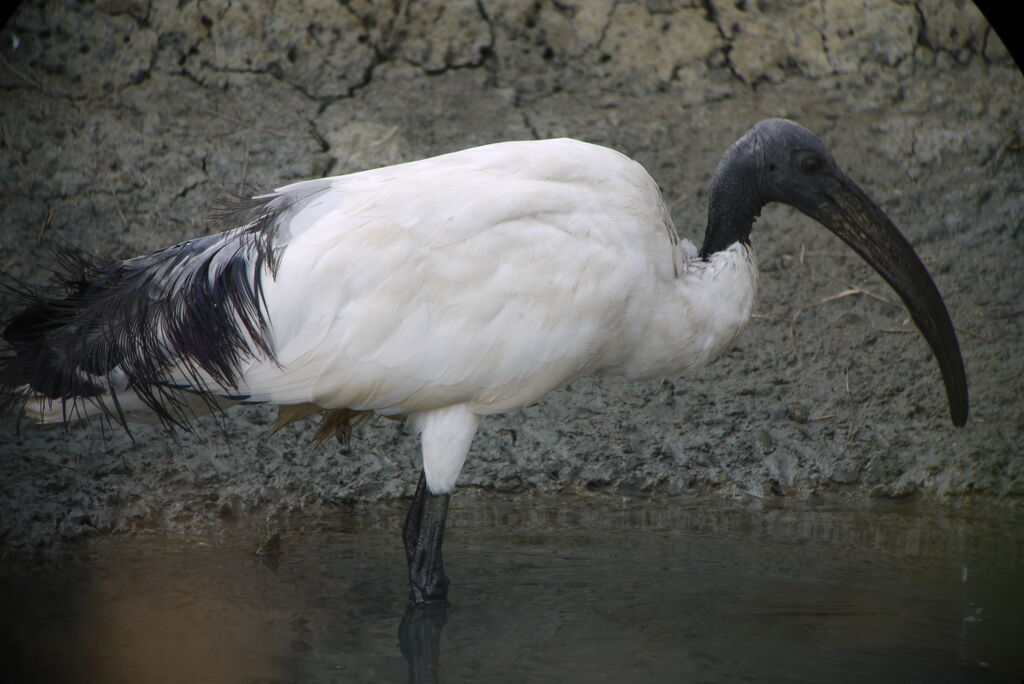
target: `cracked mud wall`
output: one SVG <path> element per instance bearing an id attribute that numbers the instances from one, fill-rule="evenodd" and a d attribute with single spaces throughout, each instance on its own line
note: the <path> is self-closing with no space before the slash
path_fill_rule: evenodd
<path id="1" fill-rule="evenodd" d="M 783 499 L 809 495 L 979 498 L 1013 505 L 1024 497 L 1024 361 L 1024 273 L 1024 80 L 992 30 L 970 2 L 873 0 L 693 1 L 553 0 L 314 0 L 309 2 L 102 0 L 86 3 L 25 1 L 0 32 L 1 269 L 14 277 L 43 282 L 54 249 L 66 245 L 125 258 L 219 229 L 205 219 L 218 198 L 250 186 L 269 188 L 301 179 L 349 172 L 502 140 L 570 136 L 614 147 L 641 161 L 662 187 L 681 235 L 699 243 L 703 231 L 707 183 L 722 152 L 755 121 L 772 115 L 793 118 L 813 129 L 901 227 L 932 271 L 960 330 L 973 397 L 969 426 L 951 428 L 937 366 L 886 284 L 830 234 L 788 208 L 770 207 L 753 231 L 762 277 L 756 315 L 739 341 L 711 366 L 683 379 L 635 384 L 605 378 L 578 382 L 530 408 L 485 419 L 460 481 L 461 486 L 513 492 L 607 491 L 664 495 L 705 491 Z M 43 429 L 5 417 L 0 424 L 0 536 L 8 547 L 101 531 L 191 524 L 408 495 L 415 483 L 419 447 L 400 424 L 379 420 L 359 428 L 349 447 L 309 448 L 307 425 L 269 436 L 273 412 L 253 407 L 205 421 L 197 433 L 168 436 L 158 428 L 137 427 L 132 438 L 98 424 Z M 13 312 L 10 298 L 0 301 L 4 317 Z"/>

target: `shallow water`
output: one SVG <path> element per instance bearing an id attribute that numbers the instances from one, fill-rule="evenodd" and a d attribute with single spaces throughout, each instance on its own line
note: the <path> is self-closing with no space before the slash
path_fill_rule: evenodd
<path id="1" fill-rule="evenodd" d="M 344 510 L 332 521 L 293 521 L 284 531 L 280 556 L 254 556 L 261 531 L 236 528 L 213 538 L 114 538 L 75 545 L 57 557 L 5 563 L 2 574 L 4 669 L 19 681 L 131 682 L 482 682 L 765 681 L 1020 682 L 1024 676 L 1024 522 L 1019 515 L 954 513 L 906 505 L 774 509 L 721 503 L 625 501 L 617 498 L 538 500 L 495 495 L 475 500 L 455 497 L 446 544 L 446 565 L 453 582 L 448 610 L 406 614 L 404 564 L 399 532 L 403 514 L 397 507 Z"/>

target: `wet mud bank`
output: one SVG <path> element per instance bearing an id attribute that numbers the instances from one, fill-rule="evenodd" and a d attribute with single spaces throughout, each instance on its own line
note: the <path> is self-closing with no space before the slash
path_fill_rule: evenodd
<path id="1" fill-rule="evenodd" d="M 123 259 L 220 229 L 206 219 L 218 199 L 247 187 L 271 188 L 301 179 L 350 172 L 502 140 L 570 136 L 614 147 L 642 162 L 663 189 L 680 235 L 698 243 L 703 233 L 708 180 L 724 150 L 754 122 L 772 115 L 792 118 L 812 129 L 903 230 L 931 270 L 958 327 L 971 389 L 971 417 L 963 430 L 950 426 L 937 366 L 890 289 L 834 237 L 787 208 L 768 209 L 752 232 L 762 275 L 755 317 L 739 340 L 711 366 L 687 377 L 639 385 L 599 378 L 575 383 L 532 407 L 484 420 L 459 484 L 484 496 L 608 492 L 645 497 L 705 494 L 754 500 L 910 499 L 1016 508 L 1024 498 L 1024 311 L 1024 80 L 986 21 L 970 4 L 939 2 L 801 2 L 770 4 L 719 2 L 517 2 L 509 0 L 308 3 L 291 12 L 263 3 L 103 0 L 94 3 L 24 2 L 0 32 L 0 189 L 0 271 L 33 282 L 45 281 L 54 250 L 66 245 Z M 207 529 L 236 519 L 265 519 L 410 496 L 417 478 L 418 446 L 402 425 L 381 419 L 359 427 L 350 444 L 310 448 L 311 426 L 293 426 L 271 437 L 273 412 L 255 406 L 205 420 L 194 435 L 139 425 L 130 436 L 97 423 L 44 429 L 6 415 L 0 424 L 0 540 L 7 551 L 108 532 Z M 0 315 L 13 314 L 13 301 L 4 294 Z"/>

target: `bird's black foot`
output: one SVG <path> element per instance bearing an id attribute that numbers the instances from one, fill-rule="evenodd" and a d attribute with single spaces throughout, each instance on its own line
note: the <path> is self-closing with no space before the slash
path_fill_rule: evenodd
<path id="1" fill-rule="evenodd" d="M 444 572 L 442 550 L 445 523 L 449 500 L 449 494 L 432 494 L 427 487 L 422 472 L 417 489 L 406 519 L 403 535 L 409 570 L 410 590 L 410 602 L 414 605 L 444 604 L 447 600 L 449 580 Z"/>

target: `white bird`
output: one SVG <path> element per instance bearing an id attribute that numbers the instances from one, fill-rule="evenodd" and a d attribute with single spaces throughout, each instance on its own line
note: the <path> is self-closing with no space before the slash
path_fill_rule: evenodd
<path id="1" fill-rule="evenodd" d="M 710 188 L 708 223 L 701 250 L 679 238 L 655 183 L 638 163 L 610 149 L 569 139 L 500 143 L 361 173 L 290 184 L 249 201 L 237 229 L 186 242 L 123 263 L 67 257 L 56 296 L 35 296 L 3 329 L 10 351 L 0 362 L 0 385 L 40 422 L 61 422 L 101 413 L 123 422 L 146 419 L 181 425 L 197 414 L 239 403 L 279 404 L 280 424 L 325 411 L 321 438 L 367 412 L 406 417 L 422 438 L 423 470 L 404 530 L 413 604 L 444 602 L 448 585 L 441 554 L 447 503 L 482 417 L 527 406 L 574 379 L 591 375 L 616 375 L 636 379 L 672 377 L 710 361 L 733 341 L 751 317 L 758 274 L 748 235 L 764 204 L 784 201 L 824 224 L 857 250 L 900 294 L 939 360 L 955 425 L 964 425 L 967 413 L 966 377 L 954 329 L 938 290 L 913 250 L 881 210 L 842 172 L 818 138 L 795 123 L 777 119 L 760 122 L 731 147 L 719 165 Z"/>

